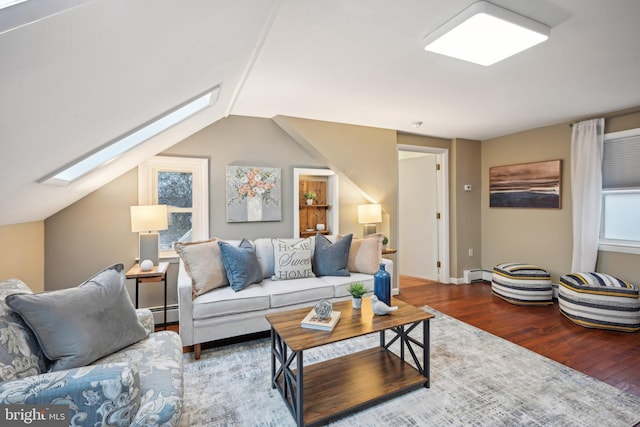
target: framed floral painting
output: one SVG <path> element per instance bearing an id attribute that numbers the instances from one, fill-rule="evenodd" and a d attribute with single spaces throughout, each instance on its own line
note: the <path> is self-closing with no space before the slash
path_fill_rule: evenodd
<path id="1" fill-rule="evenodd" d="M 226 206 L 227 222 L 281 221 L 281 168 L 240 166 L 226 166 Z"/>

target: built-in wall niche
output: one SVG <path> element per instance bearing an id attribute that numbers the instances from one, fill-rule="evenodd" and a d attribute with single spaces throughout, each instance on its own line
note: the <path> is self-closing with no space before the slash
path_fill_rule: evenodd
<path id="1" fill-rule="evenodd" d="M 338 194 L 338 176 L 332 171 L 328 169 L 318 169 L 294 168 L 294 204 L 294 228 L 293 233 L 294 237 L 306 237 L 314 235 L 318 232 L 325 234 L 338 234 L 339 215 Z M 304 197 L 304 192 L 314 192 L 318 198 L 308 205 Z M 323 230 L 318 230 L 318 224 L 322 226 Z"/>

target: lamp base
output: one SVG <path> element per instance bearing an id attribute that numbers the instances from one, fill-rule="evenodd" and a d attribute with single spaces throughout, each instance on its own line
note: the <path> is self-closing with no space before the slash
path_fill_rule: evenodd
<path id="1" fill-rule="evenodd" d="M 140 233 L 139 238 L 139 251 L 140 263 L 144 260 L 149 260 L 154 264 L 152 265 L 157 265 L 159 261 L 158 240 L 158 233 Z"/>
<path id="2" fill-rule="evenodd" d="M 154 265 L 152 261 L 148 259 L 146 259 L 140 262 L 140 270 L 145 272 L 150 271 L 152 271 L 154 267 Z"/>
<path id="3" fill-rule="evenodd" d="M 374 224 L 367 224 L 363 225 L 363 237 L 371 234 L 375 234 L 376 232 L 376 225 Z"/>

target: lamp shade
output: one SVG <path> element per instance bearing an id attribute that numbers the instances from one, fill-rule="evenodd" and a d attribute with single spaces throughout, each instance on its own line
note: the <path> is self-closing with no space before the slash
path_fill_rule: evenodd
<path id="1" fill-rule="evenodd" d="M 131 220 L 132 232 L 148 232 L 164 230 L 168 229 L 167 213 L 167 209 L 166 205 L 144 205 L 140 206 L 131 206 Z"/>
<path id="2" fill-rule="evenodd" d="M 382 222 L 382 213 L 380 204 L 364 204 L 362 205 L 358 205 L 358 222 L 361 224 L 367 224 L 378 223 Z"/>

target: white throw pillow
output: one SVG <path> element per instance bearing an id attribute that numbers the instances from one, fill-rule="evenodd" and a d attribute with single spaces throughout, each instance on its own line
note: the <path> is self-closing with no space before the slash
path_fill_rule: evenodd
<path id="1" fill-rule="evenodd" d="M 316 277 L 312 270 L 311 253 L 311 239 L 308 238 L 292 244 L 278 239 L 272 239 L 274 254 L 274 274 L 271 280 L 285 280 L 301 278 Z"/>

